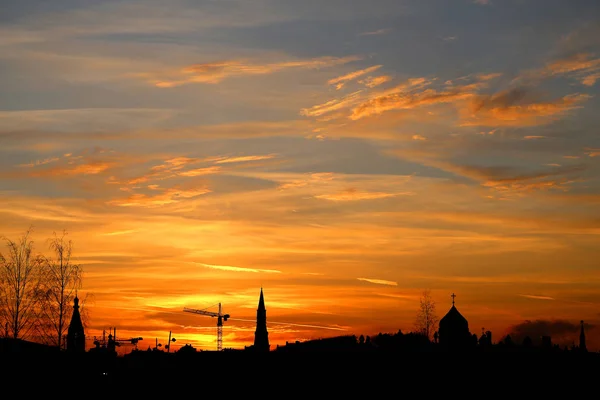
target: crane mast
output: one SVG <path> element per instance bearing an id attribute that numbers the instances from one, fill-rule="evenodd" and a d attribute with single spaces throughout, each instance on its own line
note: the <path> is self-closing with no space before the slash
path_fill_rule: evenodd
<path id="1" fill-rule="evenodd" d="M 222 332 L 223 322 L 227 320 L 230 316 L 229 314 L 222 314 L 222 307 L 221 303 L 218 303 L 218 312 L 214 312 L 208 311 L 204 309 L 201 310 L 188 308 L 186 306 L 182 311 L 187 312 L 213 317 L 217 317 L 217 351 L 222 351 Z"/>

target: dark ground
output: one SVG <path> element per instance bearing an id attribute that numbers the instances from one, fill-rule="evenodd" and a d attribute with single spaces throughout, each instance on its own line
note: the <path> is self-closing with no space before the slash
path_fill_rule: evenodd
<path id="1" fill-rule="evenodd" d="M 234 395 L 282 397 L 352 397 L 366 398 L 419 396 L 472 397 L 495 397 L 502 396 L 543 398 L 570 397 L 597 398 L 600 379 L 600 354 L 552 353 L 398 353 L 351 353 L 322 351 L 310 353 L 297 353 L 203 352 L 182 357 L 175 354 L 139 354 L 134 357 L 113 357 L 84 354 L 77 356 L 57 355 L 45 356 L 0 354 L 0 363 L 3 367 L 0 382 L 3 388 L 16 387 L 29 395 L 72 394 L 67 397 L 94 398 L 109 396 L 115 398 L 134 397 L 230 397 Z"/>

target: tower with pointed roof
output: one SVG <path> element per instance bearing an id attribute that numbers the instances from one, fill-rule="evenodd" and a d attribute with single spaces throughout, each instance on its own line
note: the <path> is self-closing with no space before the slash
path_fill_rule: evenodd
<path id="1" fill-rule="evenodd" d="M 472 336 L 469 330 L 467 319 L 459 312 L 455 305 L 455 299 L 456 295 L 454 293 L 450 296 L 453 298 L 452 302 L 452 306 L 448 312 L 439 322 L 439 345 L 447 349 L 462 348 L 472 344 Z"/>
<path id="2" fill-rule="evenodd" d="M 80 313 L 79 310 L 79 300 L 76 294 L 74 300 L 73 313 L 71 319 L 68 329 L 66 345 L 66 350 L 71 353 L 85 353 L 85 335 Z"/>
<path id="3" fill-rule="evenodd" d="M 581 324 L 579 342 L 579 350 L 582 351 L 587 351 L 585 334 L 584 331 L 584 321 L 582 320 L 581 319 L 580 324 Z"/>
<path id="4" fill-rule="evenodd" d="M 257 311 L 257 318 L 255 335 L 254 342 L 254 350 L 258 351 L 267 352 L 270 350 L 267 328 L 266 323 L 266 310 L 264 300 L 263 290 L 261 286 L 259 301 Z"/>

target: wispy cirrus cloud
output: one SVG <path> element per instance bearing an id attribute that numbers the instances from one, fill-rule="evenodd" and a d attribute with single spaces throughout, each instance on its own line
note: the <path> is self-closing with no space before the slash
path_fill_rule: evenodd
<path id="1" fill-rule="evenodd" d="M 216 160 L 215 163 L 220 164 L 234 163 L 247 162 L 265 160 L 274 158 L 278 155 L 274 154 L 270 154 L 266 155 L 254 155 L 246 156 L 224 157 Z"/>
<path id="2" fill-rule="evenodd" d="M 376 192 L 360 191 L 354 188 L 350 188 L 337 193 L 316 195 L 315 198 L 328 200 L 333 201 L 352 201 L 369 200 L 380 199 L 404 195 L 412 195 L 412 192 L 391 193 L 383 192 Z"/>
<path id="3" fill-rule="evenodd" d="M 283 273 L 279 270 L 267 269 L 261 269 L 242 267 L 231 266 L 221 265 L 214 265 L 202 263 L 196 263 L 206 268 L 219 270 L 236 272 L 259 273 L 277 273 L 275 274 Z"/>
<path id="4" fill-rule="evenodd" d="M 378 115 L 387 111 L 412 109 L 424 106 L 445 103 L 451 103 L 466 100 L 474 96 L 474 92 L 468 87 L 462 87 L 450 90 L 445 90 L 427 89 L 420 91 L 411 85 L 408 87 L 412 87 L 416 90 L 400 90 L 396 93 L 391 93 L 371 98 L 354 108 L 348 118 L 356 120 L 374 115 Z"/>
<path id="5" fill-rule="evenodd" d="M 587 168 L 583 165 L 575 165 L 577 166 L 557 167 L 550 170 L 537 171 L 533 172 L 520 172 L 514 168 L 500 167 L 483 167 L 463 166 L 455 167 L 465 175 L 479 180 L 484 187 L 492 188 L 497 191 L 504 192 L 520 192 L 544 189 L 549 189 L 568 190 L 568 185 L 576 181 L 576 175 Z"/>
<path id="6" fill-rule="evenodd" d="M 362 84 L 369 88 L 373 88 L 381 85 L 387 82 L 391 81 L 392 77 L 387 75 L 380 75 L 382 76 L 378 76 L 372 77 L 370 76 L 364 79 L 358 81 L 358 83 Z"/>
<path id="7" fill-rule="evenodd" d="M 155 108 L 72 108 L 70 109 L 48 109 L 28 110 L 0 111 L 0 132 L 23 132 L 20 136 L 26 136 L 30 130 L 44 129 L 50 132 L 77 132 L 86 131 L 91 132 L 115 130 L 149 128 L 160 122 L 168 119 L 175 114 L 174 110 Z"/>
<path id="8" fill-rule="evenodd" d="M 555 300 L 553 297 L 547 296 L 536 295 L 524 294 L 519 294 L 519 296 L 531 299 L 544 300 Z"/>
<path id="9" fill-rule="evenodd" d="M 436 84 L 438 78 L 419 77 L 410 79 L 389 89 L 372 91 L 372 87 L 356 91 L 345 96 L 301 109 L 300 114 L 309 117 L 327 118 L 326 115 L 334 115 L 354 121 L 392 111 L 409 110 L 447 104 L 458 110 L 458 126 L 520 127 L 544 125 L 563 117 L 571 111 L 582 107 L 583 103 L 590 99 L 591 95 L 584 93 L 572 93 L 550 100 L 540 100 L 526 85 L 514 87 L 492 93 L 483 93 L 484 89 L 489 89 L 491 81 L 502 76 L 501 72 L 472 74 L 444 81 L 443 85 Z M 587 73 L 596 69 L 600 62 L 582 57 L 572 60 L 550 64 L 544 68 L 546 74 L 563 74 L 583 71 Z"/>
<path id="10" fill-rule="evenodd" d="M 596 148 L 586 148 L 584 153 L 590 157 L 596 157 L 600 156 L 600 149 Z"/>
<path id="11" fill-rule="evenodd" d="M 379 279 L 365 278 L 357 278 L 357 280 L 375 284 L 391 286 L 398 286 L 397 282 L 393 281 Z"/>
<path id="12" fill-rule="evenodd" d="M 180 172 L 179 175 L 182 176 L 191 177 L 215 174 L 221 171 L 221 167 L 217 166 L 211 166 L 209 167 L 192 169 L 190 170 Z"/>
<path id="13" fill-rule="evenodd" d="M 370 67 L 363 69 L 351 72 L 341 76 L 331 79 L 327 83 L 330 85 L 335 85 L 337 90 L 342 89 L 346 83 L 356 79 L 361 76 L 368 74 L 377 70 L 383 66 L 381 65 L 375 65 Z"/>
<path id="14" fill-rule="evenodd" d="M 358 34 L 358 36 L 366 36 L 383 35 L 388 33 L 392 31 L 391 30 L 390 28 L 381 28 L 383 29 L 379 29 L 372 31 L 368 31 Z"/>
<path id="15" fill-rule="evenodd" d="M 506 198 L 510 196 L 516 196 L 535 191 L 546 190 L 568 191 L 571 185 L 577 181 L 581 173 L 587 169 L 586 165 L 554 166 L 549 169 L 538 170 L 522 169 L 510 166 L 499 166 L 465 165 L 447 159 L 443 150 L 434 150 L 398 149 L 391 152 L 400 158 L 443 170 L 478 182 L 481 186 L 490 190 L 500 198 Z"/>
<path id="16" fill-rule="evenodd" d="M 167 188 L 158 194 L 154 195 L 149 195 L 142 193 L 136 193 L 125 198 L 108 201 L 107 204 L 122 207 L 149 207 L 147 208 L 159 207 L 172 204 L 177 203 L 183 200 L 206 194 L 211 192 L 211 190 L 205 187 L 193 188 L 181 188 L 175 187 L 173 188 Z"/>
<path id="17" fill-rule="evenodd" d="M 268 154 L 266 155 L 228 156 L 220 156 L 200 158 L 182 156 L 170 158 L 165 160 L 159 164 L 150 167 L 149 171 L 142 175 L 130 178 L 118 179 L 114 176 L 108 183 L 115 184 L 135 185 L 152 181 L 165 180 L 177 177 L 194 177 L 217 174 L 223 171 L 223 166 L 214 164 L 224 164 L 245 163 L 270 159 L 275 158 L 277 154 Z M 190 168 L 199 164 L 205 164 L 205 166 L 198 168 Z"/>
<path id="18" fill-rule="evenodd" d="M 157 87 L 163 88 L 167 88 L 196 83 L 207 84 L 216 84 L 228 78 L 239 76 L 252 75 L 262 75 L 269 74 L 288 69 L 319 69 L 345 64 L 362 59 L 358 56 L 350 56 L 346 57 L 323 57 L 304 60 L 297 60 L 268 63 L 253 63 L 249 61 L 242 61 L 232 60 L 219 62 L 196 64 L 185 67 L 177 71 L 172 71 L 164 74 L 158 73 L 140 73 L 136 75 Z"/>
<path id="19" fill-rule="evenodd" d="M 318 117 L 322 115 L 330 113 L 334 111 L 343 110 L 362 101 L 362 90 L 359 90 L 343 97 L 344 98 L 339 99 L 335 99 L 328 101 L 324 103 L 315 105 L 309 108 L 305 108 L 300 111 L 301 115 L 309 117 Z"/>
<path id="20" fill-rule="evenodd" d="M 281 183 L 278 188 L 280 190 L 292 189 L 296 188 L 300 188 L 315 184 L 323 184 L 333 180 L 334 178 L 334 174 L 324 172 L 326 173 L 312 173 L 303 179 L 297 179 L 289 182 Z"/>
<path id="21" fill-rule="evenodd" d="M 513 80 L 517 82 L 537 81 L 542 79 L 546 79 L 554 77 L 565 77 L 574 79 L 583 85 L 589 87 L 594 86 L 596 82 L 600 79 L 600 58 L 596 58 L 590 53 L 577 53 L 577 54 L 564 58 L 559 59 L 549 62 L 541 68 L 526 71 Z"/>
<path id="22" fill-rule="evenodd" d="M 60 158 L 58 157 L 51 157 L 53 158 L 48 158 L 34 161 L 30 163 L 22 164 L 18 165 L 21 167 L 27 167 L 31 168 L 55 162 L 60 160 Z"/>
<path id="23" fill-rule="evenodd" d="M 301 110 L 300 115 L 312 117 L 318 117 L 336 111 L 345 111 L 348 119 L 355 121 L 367 117 L 381 114 L 388 111 L 399 110 L 405 110 L 445 103 L 453 103 L 473 98 L 477 90 L 488 85 L 482 80 L 468 84 L 434 89 L 430 87 L 436 82 L 436 78 L 417 77 L 408 79 L 404 82 L 389 89 L 374 91 L 360 90 L 338 99 L 334 99 Z"/>
<path id="24" fill-rule="evenodd" d="M 138 232 L 138 230 L 132 229 L 130 230 L 115 231 L 103 233 L 100 235 L 105 236 L 117 236 L 126 235 Z"/>
<path id="25" fill-rule="evenodd" d="M 60 177 L 82 175 L 97 175 L 102 173 L 111 168 L 112 164 L 104 161 L 89 161 L 73 165 L 67 164 L 59 165 L 48 168 L 37 170 L 32 170 L 29 175 L 36 177 Z"/>
<path id="26" fill-rule="evenodd" d="M 547 124 L 563 116 L 570 111 L 581 107 L 581 104 L 590 99 L 590 95 L 577 93 L 564 96 L 551 101 L 539 102 L 526 101 L 521 90 L 517 88 L 490 95 L 477 96 L 470 105 L 462 110 L 461 126 L 534 126 Z"/>

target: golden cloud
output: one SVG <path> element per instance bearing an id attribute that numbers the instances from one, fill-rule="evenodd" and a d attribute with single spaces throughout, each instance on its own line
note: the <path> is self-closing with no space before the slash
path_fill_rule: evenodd
<path id="1" fill-rule="evenodd" d="M 328 101 L 325 103 L 316 105 L 309 108 L 305 108 L 300 111 L 300 114 L 304 116 L 317 117 L 330 112 L 345 109 L 361 101 L 361 97 L 362 90 L 360 90 L 347 95 L 340 99 L 335 99 Z"/>
<path id="2" fill-rule="evenodd" d="M 365 102 L 353 109 L 349 118 L 355 120 L 369 116 L 380 114 L 386 111 L 405 109 L 410 109 L 442 103 L 451 103 L 472 98 L 474 93 L 467 91 L 463 91 L 460 89 L 453 91 L 437 91 L 433 89 L 427 89 L 419 93 L 406 93 L 390 94 L 376 97 Z"/>
<path id="3" fill-rule="evenodd" d="M 335 85 L 337 90 L 341 89 L 346 83 L 355 79 L 361 76 L 375 71 L 382 67 L 382 65 L 376 65 L 364 69 L 355 71 L 329 80 L 327 83 L 330 85 Z"/>
<path id="4" fill-rule="evenodd" d="M 55 162 L 60 160 L 60 158 L 56 157 L 51 157 L 53 158 L 48 158 L 34 161 L 34 162 L 29 163 L 25 164 L 21 164 L 18 166 L 25 167 L 30 167 L 30 168 Z"/>
<path id="5" fill-rule="evenodd" d="M 208 167 L 195 169 L 184 171 L 179 173 L 179 175 L 189 177 L 201 176 L 210 174 L 214 174 L 220 172 L 221 168 L 222 167 L 216 166 L 210 166 L 212 167 Z"/>
<path id="6" fill-rule="evenodd" d="M 58 177 L 65 176 L 88 175 L 97 175 L 109 169 L 113 165 L 110 163 L 98 161 L 97 162 L 94 161 L 76 165 L 61 165 L 50 168 L 32 171 L 31 176 L 40 177 Z"/>
<path id="7" fill-rule="evenodd" d="M 422 77 L 409 79 L 396 87 L 381 91 L 366 91 L 379 83 L 375 79 L 370 77 L 362 81 L 367 87 L 343 97 L 334 99 L 301 110 L 300 115 L 311 117 L 320 117 L 318 122 L 326 122 L 344 116 L 353 121 L 395 110 L 410 110 L 442 104 L 452 104 L 459 112 L 458 126 L 535 126 L 552 122 L 574 109 L 580 108 L 582 103 L 589 99 L 590 95 L 579 93 L 569 94 L 555 100 L 545 101 L 536 100 L 528 91 L 521 87 L 516 87 L 493 94 L 480 94 L 481 90 L 489 87 L 490 81 L 503 75 L 495 72 L 469 75 L 445 82 L 445 86 L 438 88 L 429 87 L 438 79 Z M 572 59 L 558 61 L 545 66 L 540 75 L 552 75 L 582 73 L 581 78 L 590 83 L 595 80 L 594 75 L 600 71 L 600 60 L 591 59 L 588 55 L 581 55 Z M 365 70 L 361 70 L 330 80 L 331 84 L 342 83 L 349 79 L 354 79 L 356 75 L 363 74 Z M 386 76 L 382 81 L 388 81 Z M 526 138 L 533 139 L 534 135 Z"/>
<path id="8" fill-rule="evenodd" d="M 547 63 L 543 68 L 527 71 L 517 77 L 514 81 L 527 80 L 536 80 L 549 78 L 563 76 L 575 79 L 585 86 L 593 86 L 600 77 L 600 58 L 593 58 L 591 54 L 587 53 L 579 53 L 567 58 L 557 60 Z"/>
<path id="9" fill-rule="evenodd" d="M 595 157 L 600 156 L 600 149 L 590 148 L 586 148 L 586 153 L 584 153 L 590 157 Z"/>
<path id="10" fill-rule="evenodd" d="M 413 193 L 409 192 L 395 193 L 377 192 L 373 192 L 359 191 L 353 188 L 350 188 L 334 194 L 326 194 L 318 195 L 314 196 L 315 198 L 328 200 L 333 201 L 351 201 L 368 200 L 379 199 L 398 196 L 401 195 L 412 195 Z"/>
<path id="11" fill-rule="evenodd" d="M 391 76 L 383 75 L 382 76 L 370 77 L 365 78 L 367 79 L 361 80 L 358 82 L 362 84 L 369 88 L 373 88 L 381 85 L 391 80 L 392 78 Z"/>
<path id="12" fill-rule="evenodd" d="M 397 282 L 386 280 L 379 279 L 363 278 L 357 278 L 357 280 L 375 284 L 393 286 L 398 286 Z"/>
<path id="13" fill-rule="evenodd" d="M 548 64 L 546 68 L 553 74 L 564 74 L 576 72 L 595 70 L 600 68 L 600 59 L 591 59 L 591 54 L 577 54 L 570 58 L 555 61 Z"/>
<path id="14" fill-rule="evenodd" d="M 160 78 L 155 74 L 144 73 L 137 75 L 147 80 L 155 86 L 162 88 L 169 88 L 194 83 L 215 84 L 220 82 L 227 78 L 238 76 L 251 75 L 260 75 L 269 74 L 287 69 L 316 69 L 330 67 L 344 64 L 362 59 L 356 55 L 346 57 L 324 57 L 305 60 L 286 61 L 282 62 L 263 64 L 256 64 L 246 61 L 238 61 L 234 60 L 210 63 L 196 64 L 185 67 L 178 71 L 172 72 L 166 74 L 167 78 Z"/>
<path id="15" fill-rule="evenodd" d="M 536 295 L 520 294 L 519 295 L 519 296 L 532 299 L 545 300 L 555 300 L 553 297 Z"/>
<path id="16" fill-rule="evenodd" d="M 223 167 L 216 165 L 199 168 L 183 170 L 191 165 L 201 163 L 213 163 L 220 164 L 246 162 L 262 160 L 274 158 L 276 155 L 270 154 L 268 155 L 230 157 L 211 157 L 202 159 L 185 157 L 183 156 L 171 158 L 166 160 L 162 163 L 151 167 L 147 174 L 126 180 L 126 185 L 135 185 L 153 180 L 163 180 L 172 178 L 177 176 L 190 177 L 195 177 L 219 173 Z M 107 182 L 114 184 L 121 184 L 121 182 L 115 178 Z M 147 186 L 152 189 L 157 189 L 156 185 Z"/>
<path id="17" fill-rule="evenodd" d="M 592 96 L 577 93 L 568 95 L 553 101 L 533 103 L 525 103 L 523 93 L 518 89 L 512 89 L 488 96 L 477 96 L 468 107 L 462 109 L 460 126 L 535 126 L 552 122 L 557 117 L 562 116 L 569 111 L 582 107 L 579 105 Z"/>
<path id="18" fill-rule="evenodd" d="M 277 156 L 274 154 L 270 154 L 268 155 L 243 156 L 233 157 L 228 157 L 219 159 L 215 161 L 217 164 L 230 163 L 247 162 L 252 161 L 256 161 L 270 159 L 271 159 Z"/>
<path id="19" fill-rule="evenodd" d="M 107 202 L 107 204 L 123 207 L 158 207 L 175 203 L 211 192 L 208 188 L 193 188 L 189 189 L 173 188 L 168 188 L 161 193 L 153 196 L 149 196 L 141 193 L 134 194 L 124 199 L 119 199 Z"/>
<path id="20" fill-rule="evenodd" d="M 585 169 L 585 165 L 579 165 L 563 167 L 553 167 L 552 169 L 533 172 L 522 172 L 513 168 L 497 166 L 480 166 L 460 165 L 445 159 L 442 153 L 420 149 L 404 149 L 391 152 L 401 158 L 446 171 L 475 180 L 483 187 L 490 189 L 504 196 L 517 195 L 538 190 L 554 190 L 567 191 L 570 185 L 577 181 L 577 174 Z"/>
<path id="21" fill-rule="evenodd" d="M 197 263 L 207 268 L 220 270 L 227 271 L 238 272 L 261 273 L 282 273 L 278 270 L 264 269 L 259 269 L 242 267 L 230 266 L 218 265 L 214 265 L 202 263 Z"/>

